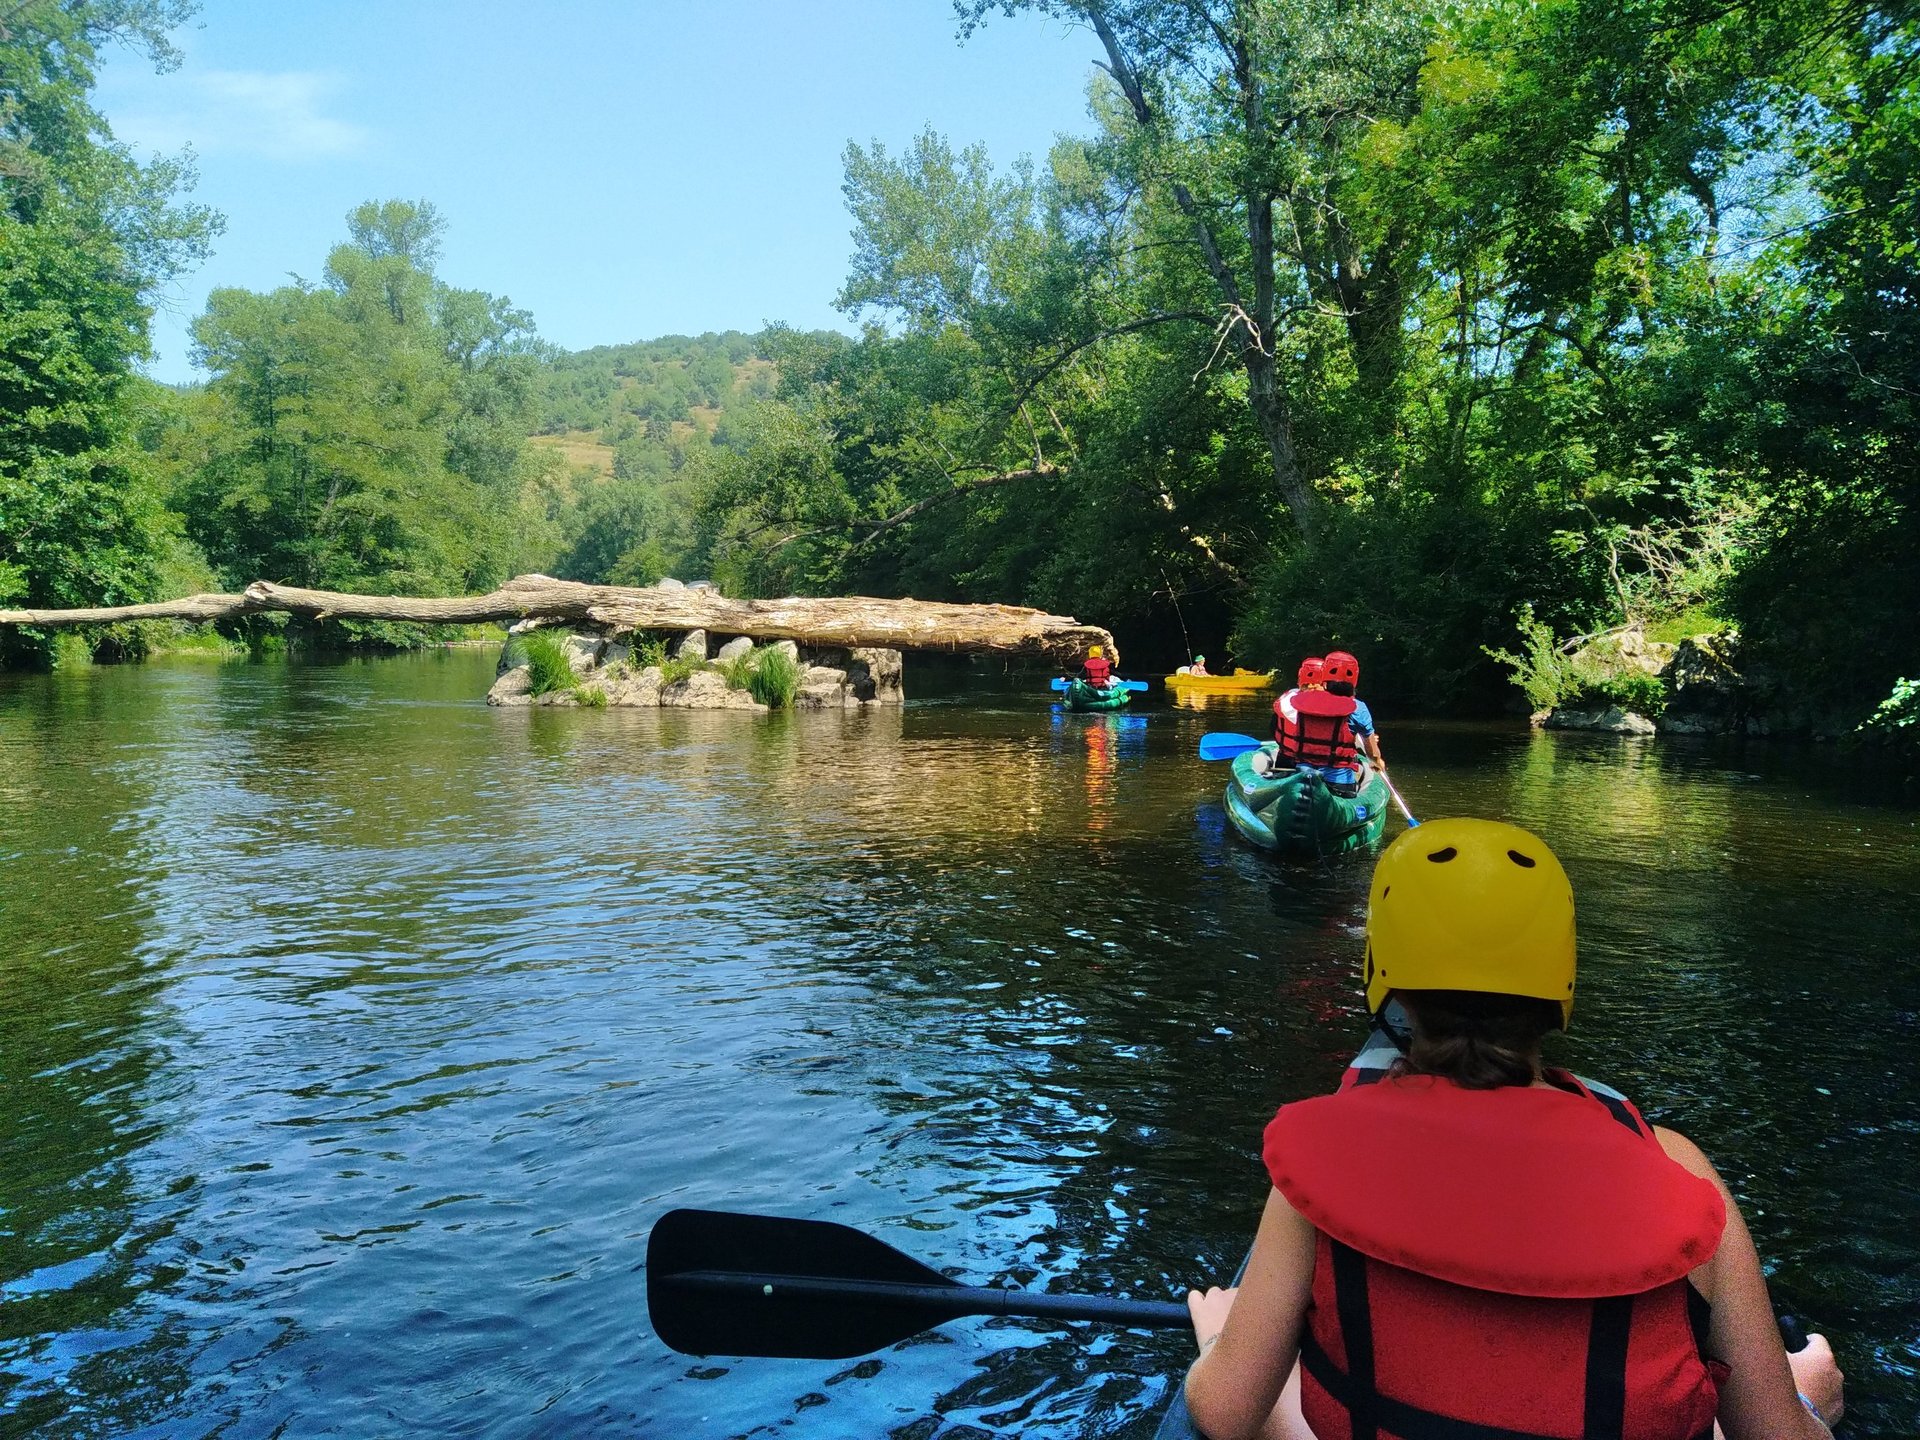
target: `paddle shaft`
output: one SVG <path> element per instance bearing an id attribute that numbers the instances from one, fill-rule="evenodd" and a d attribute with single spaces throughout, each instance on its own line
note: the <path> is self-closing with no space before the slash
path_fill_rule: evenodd
<path id="1" fill-rule="evenodd" d="M 915 1308 L 938 1312 L 941 1319 L 971 1315 L 1000 1315 L 1059 1320 L 1099 1321 L 1143 1328 L 1182 1328 L 1191 1323 L 1185 1303 L 1023 1292 L 1019 1290 L 953 1285 L 917 1285 L 894 1282 L 708 1270 L 681 1272 L 661 1282 L 674 1287 L 730 1295 L 757 1294 L 764 1297 Z"/>
<path id="2" fill-rule="evenodd" d="M 1383 768 L 1378 772 L 1386 785 L 1391 797 L 1400 810 L 1410 827 L 1417 828 L 1420 823 L 1413 815 L 1386 772 Z"/>

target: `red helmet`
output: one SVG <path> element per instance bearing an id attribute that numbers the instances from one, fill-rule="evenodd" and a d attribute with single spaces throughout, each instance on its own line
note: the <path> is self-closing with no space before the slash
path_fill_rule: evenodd
<path id="1" fill-rule="evenodd" d="M 1347 651 L 1333 651 L 1325 657 L 1326 680 L 1330 682 L 1343 682 L 1356 686 L 1359 678 L 1359 667 L 1357 659 Z"/>
<path id="2" fill-rule="evenodd" d="M 1325 683 L 1328 677 L 1326 672 L 1325 661 L 1318 657 L 1308 657 L 1302 661 L 1298 673 L 1298 684 L 1301 688 Z"/>

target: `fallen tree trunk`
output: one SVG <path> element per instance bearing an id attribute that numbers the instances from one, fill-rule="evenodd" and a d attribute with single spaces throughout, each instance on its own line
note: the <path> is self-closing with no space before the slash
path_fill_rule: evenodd
<path id="1" fill-rule="evenodd" d="M 591 585 L 528 574 L 485 596 L 442 598 L 372 596 L 304 589 L 257 581 L 240 594 L 203 594 L 160 603 L 88 609 L 0 611 L 0 624 L 61 627 L 139 620 L 209 621 L 255 613 L 282 612 L 314 619 L 377 620 L 440 624 L 534 620 L 587 622 L 613 630 L 706 631 L 763 641 L 788 640 L 815 646 L 862 647 L 1024 655 L 1077 663 L 1093 643 L 1118 656 L 1109 631 L 1027 607 L 859 597 L 734 600 L 707 589 Z"/>

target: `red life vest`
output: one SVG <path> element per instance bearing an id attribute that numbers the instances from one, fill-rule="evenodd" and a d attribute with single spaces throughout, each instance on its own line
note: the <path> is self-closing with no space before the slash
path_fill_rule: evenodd
<path id="1" fill-rule="evenodd" d="M 1111 662 L 1104 657 L 1090 657 L 1083 662 L 1083 675 L 1087 682 L 1097 687 L 1105 687 L 1109 681 L 1112 669 Z"/>
<path id="2" fill-rule="evenodd" d="M 1555 1070 L 1552 1090 L 1521 1087 L 1472 1092 L 1427 1075 L 1391 1078 L 1282 1108 L 1265 1132 L 1265 1158 L 1274 1185 L 1319 1232 L 1307 1332 L 1302 1339 L 1302 1407 L 1318 1440 L 1693 1440 L 1711 1436 L 1724 1367 L 1702 1358 L 1708 1305 L 1683 1277 L 1714 1254 L 1725 1224 L 1725 1205 L 1714 1186 L 1669 1159 L 1634 1106 Z"/>
<path id="3" fill-rule="evenodd" d="M 1317 690 L 1292 690 L 1275 702 L 1276 735 L 1281 759 L 1326 768 L 1356 768 L 1358 761 L 1355 737 L 1347 721 L 1357 707 L 1356 699 Z"/>

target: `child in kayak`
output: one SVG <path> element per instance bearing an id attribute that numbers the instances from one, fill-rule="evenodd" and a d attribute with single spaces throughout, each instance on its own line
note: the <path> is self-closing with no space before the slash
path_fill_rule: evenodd
<path id="1" fill-rule="evenodd" d="M 1241 1286 L 1188 1296 L 1200 1353 L 1185 1382 L 1195 1425 L 1212 1440 L 1466 1435 L 1632 1437 L 1646 1440 L 1758 1440 L 1825 1440 L 1843 1408 L 1843 1378 L 1822 1336 L 1791 1357 L 1783 1349 L 1752 1240 L 1733 1198 L 1705 1156 L 1683 1136 L 1650 1126 L 1626 1100 L 1540 1062 L 1540 1040 L 1570 1018 L 1576 971 L 1572 890 L 1554 854 L 1530 832 L 1484 820 L 1438 820 L 1404 833 L 1379 860 L 1369 895 L 1365 986 L 1370 1011 L 1397 1000 L 1413 1021 L 1406 1058 L 1333 1095 L 1282 1107 L 1266 1131 L 1264 1153 L 1272 1188 Z"/>
<path id="2" fill-rule="evenodd" d="M 1297 685 L 1277 698 L 1273 706 L 1274 719 L 1273 738 L 1285 753 L 1288 747 L 1288 733 L 1298 726 L 1298 701 L 1303 692 L 1325 690 L 1325 661 L 1319 657 L 1307 657 L 1301 662 L 1297 675 Z"/>
<path id="3" fill-rule="evenodd" d="M 1094 645 L 1089 648 L 1088 655 L 1081 667 L 1079 678 L 1096 689 L 1103 690 L 1112 682 L 1112 663 L 1104 656 L 1104 646 Z"/>

